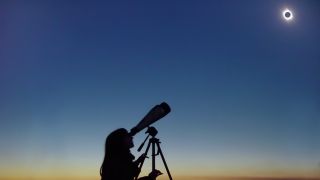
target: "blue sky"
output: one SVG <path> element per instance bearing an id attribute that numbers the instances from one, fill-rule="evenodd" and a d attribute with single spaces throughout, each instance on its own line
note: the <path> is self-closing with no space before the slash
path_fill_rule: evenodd
<path id="1" fill-rule="evenodd" d="M 72 177 L 77 169 L 83 169 L 83 176 L 96 176 L 103 157 L 104 138 L 113 130 L 120 127 L 131 128 L 155 105 L 165 100 L 173 110 L 168 116 L 156 123 L 168 163 L 174 174 L 186 175 L 275 175 L 319 176 L 320 149 L 319 90 L 320 44 L 319 1 L 311 1 L 151 1 L 132 2 L 72 1 L 55 2 L 51 1 L 2 1 L 0 9 L 0 109 L 1 129 L 0 134 L 1 152 L 0 172 L 6 176 L 16 175 L 25 176 L 48 176 L 55 173 Z M 294 14 L 294 20 L 288 24 L 280 15 L 283 8 L 291 8 Z M 136 147 L 143 139 L 145 134 L 141 133 L 135 137 Z M 139 155 L 133 148 L 132 153 Z"/>

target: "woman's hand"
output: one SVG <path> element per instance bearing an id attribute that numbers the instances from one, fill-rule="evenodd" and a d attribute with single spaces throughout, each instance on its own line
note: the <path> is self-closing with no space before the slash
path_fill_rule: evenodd
<path id="1" fill-rule="evenodd" d="M 144 153 L 135 161 L 138 165 L 139 164 L 144 161 L 145 158 L 147 158 L 146 154 Z"/>
<path id="2" fill-rule="evenodd" d="M 152 179 L 156 179 L 158 176 L 162 174 L 159 170 L 155 170 L 149 173 L 149 177 Z"/>

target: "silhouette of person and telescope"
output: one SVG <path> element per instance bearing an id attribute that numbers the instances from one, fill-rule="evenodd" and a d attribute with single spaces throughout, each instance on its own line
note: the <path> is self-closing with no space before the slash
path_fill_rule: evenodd
<path id="1" fill-rule="evenodd" d="M 163 102 L 161 104 L 154 106 L 140 122 L 128 132 L 125 128 L 121 128 L 114 131 L 107 136 L 105 144 L 105 153 L 103 162 L 101 166 L 100 171 L 101 180 L 156 180 L 157 177 L 162 174 L 155 166 L 156 156 L 160 155 L 164 165 L 167 173 L 170 180 L 173 180 L 160 146 L 160 140 L 156 136 L 158 132 L 156 128 L 150 126 L 151 124 L 167 115 L 171 110 L 167 103 Z M 143 142 L 138 149 L 139 153 L 148 139 L 149 139 L 148 144 L 144 153 L 140 157 L 135 160 L 135 156 L 131 154 L 130 149 L 134 146 L 133 141 L 133 136 L 145 128 L 147 128 L 146 134 L 148 134 Z M 151 146 L 152 169 L 148 176 L 140 177 L 139 176 L 146 157 L 150 148 Z"/>

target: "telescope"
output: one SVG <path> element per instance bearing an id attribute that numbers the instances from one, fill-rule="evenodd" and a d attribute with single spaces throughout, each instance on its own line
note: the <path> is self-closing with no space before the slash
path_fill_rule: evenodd
<path id="1" fill-rule="evenodd" d="M 169 106 L 166 102 L 162 102 L 161 104 L 154 106 L 136 126 L 132 128 L 129 134 L 132 136 L 133 136 L 142 130 L 155 122 L 160 119 L 167 115 L 171 110 Z"/>

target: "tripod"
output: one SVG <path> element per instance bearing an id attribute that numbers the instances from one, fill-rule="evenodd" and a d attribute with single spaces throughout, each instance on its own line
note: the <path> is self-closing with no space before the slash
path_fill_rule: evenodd
<path id="1" fill-rule="evenodd" d="M 156 170 L 155 165 L 155 157 L 160 154 L 164 165 L 165 167 L 170 180 L 172 180 L 172 176 L 171 175 L 165 159 L 160 146 L 160 142 L 158 138 L 155 137 L 158 132 L 155 127 L 148 127 L 148 129 L 146 133 L 148 133 L 148 135 L 144 141 L 137 150 L 140 152 L 148 138 L 151 136 L 151 137 L 149 140 L 147 147 L 145 151 L 145 154 L 146 156 L 148 152 L 151 145 L 152 148 L 152 172 L 154 172 Z M 145 158 L 141 163 L 139 167 L 140 172 L 141 171 Z M 139 173 L 135 178 L 135 180 L 137 180 L 139 175 Z M 156 154 L 156 147 L 157 147 L 158 152 Z"/>

